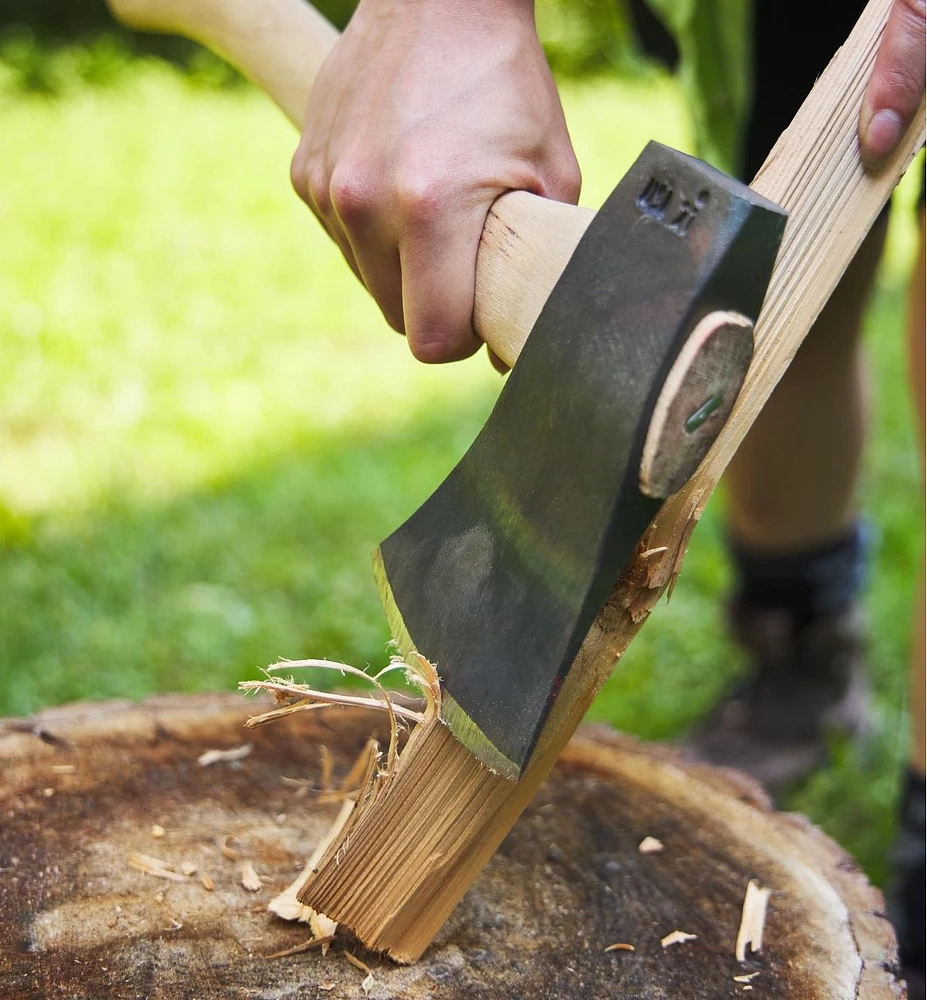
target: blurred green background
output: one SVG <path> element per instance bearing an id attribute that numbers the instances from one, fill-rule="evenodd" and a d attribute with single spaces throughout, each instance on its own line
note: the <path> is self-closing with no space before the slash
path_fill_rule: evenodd
<path id="1" fill-rule="evenodd" d="M 452 367 L 425 368 L 412 360 L 290 189 L 287 170 L 296 137 L 276 109 L 207 54 L 172 41 L 140 39 L 112 29 L 101 5 L 18 0 L 0 39 L 0 715 L 24 714 L 66 700 L 233 687 L 279 657 L 321 656 L 374 667 L 385 663 L 388 637 L 368 564 L 371 550 L 431 492 L 476 435 L 501 383 L 482 356 Z M 903 353 L 903 292 L 913 247 L 912 186 L 903 185 L 867 333 L 873 379 L 873 423 L 866 471 L 865 504 L 874 529 L 874 564 L 867 602 L 873 623 L 871 658 L 881 728 L 864 753 L 835 744 L 834 764 L 788 800 L 845 843 L 881 882 L 907 732 L 905 683 L 909 610 L 922 541 L 921 501 Z M 565 108 L 585 178 L 583 204 L 598 206 L 649 137 L 692 148 L 685 104 L 673 80 L 638 60 L 612 4 L 541 4 L 541 29 L 561 81 Z M 722 605 L 730 574 L 723 553 L 718 498 L 708 507 L 671 603 L 659 607 L 598 700 L 591 715 L 653 739 L 673 738 L 704 714 L 745 666 L 724 634 Z"/>

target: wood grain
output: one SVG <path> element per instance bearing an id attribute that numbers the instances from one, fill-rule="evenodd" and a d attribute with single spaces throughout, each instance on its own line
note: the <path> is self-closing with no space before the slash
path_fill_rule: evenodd
<path id="1" fill-rule="evenodd" d="M 754 973 L 754 994 L 770 999 L 898 997 L 893 936 L 878 894 L 838 846 L 802 819 L 773 812 L 756 786 L 728 772 L 687 763 L 667 748 L 639 743 L 600 727 L 579 732 L 528 809 L 421 960 L 411 969 L 375 957 L 339 932 L 330 950 L 267 958 L 302 946 L 310 936 L 308 926 L 277 920 L 265 908 L 317 845 L 340 807 L 318 796 L 327 772 L 340 783 L 371 731 L 384 740 L 383 714 L 353 707 L 302 714 L 247 734 L 254 750 L 240 761 L 199 766 L 201 753 L 242 743 L 242 723 L 256 706 L 238 696 L 205 694 L 54 708 L 27 720 L 0 720 L 0 997 L 21 1000 L 115 1000 L 144 997 L 184 1000 L 240 1000 L 257 997 L 362 997 L 364 975 L 345 956 L 350 949 L 372 969 L 371 1000 L 510 1000 L 514 997 L 572 1000 L 714 998 L 741 992 L 733 976 Z M 762 954 L 735 960 L 735 945 L 746 886 L 751 877 L 772 891 Z M 135 853 L 154 855 L 174 872 L 195 864 L 197 871 L 175 881 L 144 874 L 126 860 Z M 251 863 L 263 883 L 254 893 L 240 885 L 241 865 Z M 695 940 L 663 950 L 659 940 L 674 929 L 697 935 Z M 638 845 L 649 835 L 664 843 L 660 853 L 642 854 Z M 613 943 L 631 943 L 635 951 L 604 952 Z"/>

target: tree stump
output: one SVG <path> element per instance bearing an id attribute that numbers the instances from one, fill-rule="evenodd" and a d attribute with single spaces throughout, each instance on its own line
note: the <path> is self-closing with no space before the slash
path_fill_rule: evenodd
<path id="1" fill-rule="evenodd" d="M 330 767 L 336 785 L 374 731 L 385 737 L 382 713 L 337 707 L 295 716 L 250 733 L 240 727 L 255 706 L 234 695 L 203 695 L 66 706 L 23 720 L 0 720 L 0 997 L 5 998 L 385 998 L 398 1000 L 523 998 L 689 1000 L 747 995 L 765 998 L 898 998 L 895 941 L 879 895 L 845 852 L 800 816 L 775 813 L 758 787 L 735 773 L 685 762 L 676 751 L 594 728 L 576 735 L 545 784 L 421 960 L 411 967 L 396 966 L 337 936 L 330 949 L 270 958 L 310 939 L 309 927 L 271 916 L 265 906 L 299 871 L 340 808 L 318 799 Z M 750 879 L 771 890 L 762 951 L 738 962 L 734 954 L 745 891 Z M 253 742 L 247 757 L 200 765 L 201 753 Z M 158 858 L 175 877 L 155 876 L 133 867 L 132 855 Z M 242 865 L 250 862 L 262 881 L 256 892 L 242 886 Z M 660 941 L 675 929 L 697 937 L 663 948 Z M 660 840 L 663 849 L 647 854 L 638 848 L 645 836 Z M 371 974 L 350 962 L 345 951 L 368 965 Z M 634 947 L 606 952 L 616 942 Z"/>

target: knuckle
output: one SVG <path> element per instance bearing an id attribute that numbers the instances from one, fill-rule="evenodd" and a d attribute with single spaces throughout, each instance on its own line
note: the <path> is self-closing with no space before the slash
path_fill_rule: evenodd
<path id="1" fill-rule="evenodd" d="M 332 207 L 342 221 L 346 224 L 360 221 L 368 217 L 373 207 L 374 200 L 372 188 L 361 171 L 351 166 L 339 166 L 333 171 L 327 189 L 328 197 Z"/>
<path id="2" fill-rule="evenodd" d="M 582 175 L 578 163 L 574 160 L 559 164 L 554 173 L 554 183 L 558 196 L 564 200 L 574 202 L 578 200 L 582 184 Z"/>
<path id="3" fill-rule="evenodd" d="M 298 196 L 304 201 L 308 201 L 308 187 L 306 181 L 306 166 L 300 149 L 297 149 L 291 160 L 289 173 L 291 185 Z"/>
<path id="4" fill-rule="evenodd" d="M 420 224 L 432 221 L 439 217 L 446 202 L 445 185 L 441 181 L 421 172 L 405 172 L 396 180 L 395 195 L 398 212 L 407 223 Z"/>

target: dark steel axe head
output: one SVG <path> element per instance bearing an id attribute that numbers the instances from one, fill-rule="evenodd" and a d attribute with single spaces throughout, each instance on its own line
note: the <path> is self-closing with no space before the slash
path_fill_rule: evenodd
<path id="1" fill-rule="evenodd" d="M 595 217 L 545 305 L 487 423 L 465 456 L 426 503 L 379 547 L 374 565 L 393 635 L 403 654 L 415 650 L 435 664 L 443 683 L 442 717 L 457 737 L 490 768 L 514 779 L 522 773 L 568 670 L 599 609 L 662 501 L 641 492 L 639 476 L 645 439 L 660 392 L 692 330 L 710 314 L 723 309 L 755 321 L 763 300 L 785 222 L 785 212 L 743 185 L 694 158 L 651 142 Z"/>

